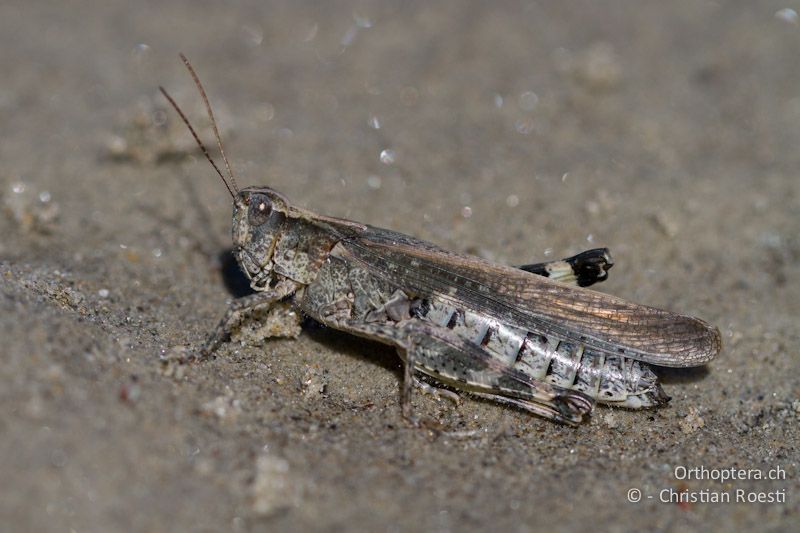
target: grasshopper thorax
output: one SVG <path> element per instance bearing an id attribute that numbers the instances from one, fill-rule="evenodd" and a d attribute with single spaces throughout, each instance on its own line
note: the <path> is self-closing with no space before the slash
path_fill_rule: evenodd
<path id="1" fill-rule="evenodd" d="M 286 198 L 278 192 L 266 187 L 250 187 L 239 190 L 234 200 L 232 232 L 234 251 L 237 261 L 255 289 L 262 289 L 268 286 L 273 266 L 273 254 L 283 226 L 287 218 L 289 204 Z"/>

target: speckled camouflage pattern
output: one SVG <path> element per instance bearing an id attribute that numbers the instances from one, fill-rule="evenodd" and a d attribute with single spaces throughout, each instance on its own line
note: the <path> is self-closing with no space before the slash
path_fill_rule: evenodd
<path id="1" fill-rule="evenodd" d="M 205 102 L 229 176 L 222 174 L 179 107 L 162 87 L 161 91 L 181 116 L 233 198 L 233 253 L 256 293 L 234 302 L 204 348 L 206 354 L 213 352 L 247 311 L 258 311 L 272 319 L 265 335 L 297 336 L 300 313 L 285 313 L 286 304 L 330 327 L 395 346 L 406 365 L 401 400 L 404 417 L 414 422 L 410 398 L 419 371 L 455 388 L 522 408 L 556 421 L 577 425 L 592 411 L 594 400 L 630 408 L 655 407 L 668 401 L 648 364 L 671 366 L 699 366 L 714 358 L 721 350 L 720 331 L 700 320 L 629 302 L 582 288 L 604 279 L 613 263 L 606 249 L 594 249 L 557 262 L 509 267 L 449 251 L 400 233 L 314 213 L 292 205 L 281 193 L 267 187 L 238 189 L 223 148 L 204 89 L 187 59 L 181 55 Z"/>
<path id="2" fill-rule="evenodd" d="M 234 197 L 233 232 L 234 254 L 257 293 L 231 308 L 206 348 L 211 352 L 246 310 L 268 308 L 278 302 L 292 304 L 303 314 L 333 328 L 396 346 L 406 368 L 402 399 L 403 413 L 412 420 L 410 397 L 415 372 L 423 373 L 449 386 L 524 409 L 556 421 L 577 425 L 591 412 L 594 401 L 630 408 L 656 407 L 668 400 L 649 364 L 692 366 L 711 360 L 719 350 L 719 333 L 700 320 L 634 304 L 580 287 L 603 280 L 612 262 L 606 249 L 591 250 L 564 260 L 512 268 L 451 252 L 405 235 L 345 220 L 323 216 L 292 206 L 284 196 L 270 188 L 245 188 Z M 288 324 L 281 335 L 297 334 L 296 323 Z"/>

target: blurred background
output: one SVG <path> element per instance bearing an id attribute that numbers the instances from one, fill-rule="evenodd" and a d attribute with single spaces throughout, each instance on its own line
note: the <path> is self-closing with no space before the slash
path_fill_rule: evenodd
<path id="1" fill-rule="evenodd" d="M 786 1 L 570 2 L 3 2 L 0 6 L 0 339 L 0 520 L 9 531 L 334 530 L 576 529 L 590 524 L 607 529 L 789 528 L 798 520 L 798 315 L 800 87 L 800 2 Z M 229 263 L 230 197 L 156 88 L 162 84 L 174 95 L 211 147 L 213 138 L 198 94 L 177 53 L 186 53 L 206 87 L 240 185 L 269 185 L 303 207 L 401 231 L 455 250 L 510 264 L 533 263 L 607 245 L 617 263 L 599 290 L 702 318 L 720 327 L 726 349 L 707 369 L 660 373 L 673 403 L 658 412 L 634 412 L 598 407 L 588 425 L 568 429 L 504 407 L 467 398 L 460 406 L 419 396 L 417 410 L 466 437 L 460 438 L 406 428 L 398 410 L 399 361 L 390 349 L 312 326 L 297 339 L 259 343 L 236 338 L 212 362 L 183 364 L 239 292 Z M 784 504 L 661 503 L 663 490 L 786 491 Z M 719 482 L 675 479 L 674 467 L 786 469 L 786 480 Z M 631 487 L 646 495 L 638 505 L 627 501 Z"/>

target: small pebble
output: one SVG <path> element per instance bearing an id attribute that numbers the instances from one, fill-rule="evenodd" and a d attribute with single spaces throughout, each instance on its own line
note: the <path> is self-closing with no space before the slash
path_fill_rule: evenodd
<path id="1" fill-rule="evenodd" d="M 251 487 L 252 507 L 253 512 L 262 516 L 269 516 L 287 508 L 299 505 L 301 497 L 301 485 L 292 474 L 288 461 L 265 451 L 258 458 L 255 465 L 255 473 Z"/>
<path id="2" fill-rule="evenodd" d="M 691 407 L 688 414 L 678 423 L 682 431 L 687 434 L 693 433 L 705 426 L 705 421 L 700 415 L 696 407 Z"/>

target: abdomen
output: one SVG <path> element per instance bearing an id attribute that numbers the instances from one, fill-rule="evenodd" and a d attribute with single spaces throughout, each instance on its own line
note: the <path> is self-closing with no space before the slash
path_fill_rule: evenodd
<path id="1" fill-rule="evenodd" d="M 556 337 L 503 324 L 491 317 L 456 307 L 434 297 L 424 301 L 424 305 L 417 306 L 416 318 L 451 330 L 460 336 L 487 351 L 494 357 L 534 378 L 582 392 L 603 403 L 637 409 L 664 405 L 669 399 L 664 393 L 656 376 L 649 365 L 629 358 L 595 352 L 578 343 L 564 341 Z"/>

